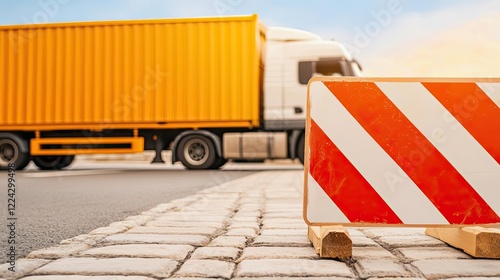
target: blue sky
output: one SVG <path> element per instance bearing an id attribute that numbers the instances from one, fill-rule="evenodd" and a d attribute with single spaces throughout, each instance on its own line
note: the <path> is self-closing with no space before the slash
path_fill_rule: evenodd
<path id="1" fill-rule="evenodd" d="M 494 55 L 500 44 L 499 24 L 500 12 L 500 1 L 493 0 L 332 0 L 136 0 L 1 0 L 0 25 L 19 24 L 37 22 L 56 22 L 156 18 L 259 14 L 262 21 L 269 26 L 282 26 L 302 29 L 316 33 L 326 39 L 335 39 L 345 44 L 364 65 L 368 73 L 376 75 L 409 76 L 413 75 L 432 76 L 438 75 L 485 76 L 500 75 L 500 70 L 495 70 L 493 64 L 500 65 L 498 55 Z M 456 65 L 443 74 L 437 71 L 451 62 L 442 60 L 443 55 L 448 57 L 450 51 L 458 53 L 449 58 L 460 66 L 461 71 L 457 71 Z M 484 57 L 491 52 L 494 57 Z M 478 70 L 485 69 L 484 73 Z"/>
<path id="2" fill-rule="evenodd" d="M 462 3 L 471 2 L 467 0 L 395 0 L 289 0 L 274 0 L 268 1 L 260 0 L 103 0 L 0 0 L 2 4 L 0 14 L 0 24 L 19 24 L 36 21 L 45 17 L 37 17 L 37 13 L 45 10 L 49 22 L 127 19 L 156 18 L 208 16 L 251 14 L 255 13 L 259 14 L 264 22 L 282 25 L 314 31 L 318 27 L 326 28 L 331 25 L 339 29 L 343 28 L 348 29 L 361 25 L 372 18 L 372 13 L 385 9 L 393 1 L 402 7 L 402 13 L 422 13 L 442 9 Z M 54 11 L 52 14 L 46 11 Z"/>

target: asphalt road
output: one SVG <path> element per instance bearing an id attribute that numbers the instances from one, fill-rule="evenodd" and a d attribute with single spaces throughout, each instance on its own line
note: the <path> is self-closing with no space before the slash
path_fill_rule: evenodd
<path id="1" fill-rule="evenodd" d="M 96 228 L 106 226 L 111 223 L 152 208 L 156 205 L 189 195 L 206 188 L 255 173 L 259 168 L 230 167 L 220 171 L 188 171 L 179 166 L 132 164 L 81 164 L 77 164 L 67 171 L 49 172 L 38 171 L 31 167 L 27 170 L 16 174 L 16 214 L 17 218 L 16 237 L 18 258 L 24 257 L 33 250 L 56 245 L 62 240 L 89 232 Z M 7 173 L 0 173 L 1 224 L 7 224 Z M 4 263 L 6 259 L 8 231 L 6 226 L 2 226 L 0 240 L 1 255 L 0 263 Z"/>

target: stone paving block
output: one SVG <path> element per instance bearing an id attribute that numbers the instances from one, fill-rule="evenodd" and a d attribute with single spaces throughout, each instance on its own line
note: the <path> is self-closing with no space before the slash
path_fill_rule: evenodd
<path id="1" fill-rule="evenodd" d="M 265 201 L 264 193 L 260 191 L 254 192 L 247 190 L 246 191 L 246 192 L 241 193 L 239 202 L 243 204 L 244 203 L 254 203 L 259 202 L 264 203 Z"/>
<path id="2" fill-rule="evenodd" d="M 352 228 L 347 228 L 348 232 L 351 237 L 354 236 L 361 236 L 366 237 L 366 236 L 363 232 L 358 229 Z"/>
<path id="3" fill-rule="evenodd" d="M 205 199 L 211 203 L 214 203 L 218 205 L 224 205 L 235 204 L 238 199 L 239 199 L 241 191 L 233 189 L 229 189 L 225 188 L 227 189 L 220 189 L 220 191 L 216 193 L 213 192 L 205 195 L 202 199 L 203 200 Z"/>
<path id="4" fill-rule="evenodd" d="M 216 193 L 208 195 L 192 204 L 191 204 L 186 207 L 202 207 L 206 209 L 217 210 L 223 210 L 230 209 L 234 208 L 236 204 L 237 198 L 239 194 L 234 194 L 231 199 L 231 197 L 226 197 L 226 199 L 223 198 L 224 194 L 219 192 L 220 193 Z M 218 199 L 215 197 L 218 196 L 222 198 Z"/>
<path id="5" fill-rule="evenodd" d="M 290 210 L 298 210 L 302 209 L 303 199 L 300 197 L 293 196 L 295 197 L 291 197 L 272 198 L 268 197 L 267 194 L 266 194 L 265 211 L 275 209 L 283 211 Z M 284 190 L 280 191 L 283 192 Z M 296 191 L 291 191 L 294 192 Z"/>
<path id="6" fill-rule="evenodd" d="M 169 217 L 176 217 L 195 216 L 213 216 L 224 217 L 228 217 L 234 213 L 234 211 L 229 209 L 225 210 L 214 210 L 210 208 L 206 208 L 208 209 L 194 210 L 186 209 L 182 209 L 182 211 L 176 212 L 169 212 L 156 217 L 157 219 Z"/>
<path id="7" fill-rule="evenodd" d="M 353 243 L 353 247 L 361 247 L 376 246 L 380 246 L 375 241 L 365 236 L 358 235 L 354 235 L 350 237 Z"/>
<path id="8" fill-rule="evenodd" d="M 332 260 L 318 260 L 296 259 L 265 259 L 261 260 L 243 260 L 238 266 L 236 277 L 267 277 L 271 276 L 276 277 L 326 277 L 330 276 L 347 277 L 353 277 L 353 274 L 346 264 Z"/>
<path id="9" fill-rule="evenodd" d="M 184 280 L 225 280 L 222 278 L 212 278 L 196 277 L 176 277 L 174 276 L 173 278 L 169 278 L 167 279 Z M 165 280 L 167 280 L 166 278 Z"/>
<path id="10" fill-rule="evenodd" d="M 265 219 L 279 218 L 294 219 L 302 219 L 303 215 L 302 211 L 293 211 L 289 212 L 273 212 L 264 214 L 263 217 Z"/>
<path id="11" fill-rule="evenodd" d="M 81 244 L 83 243 L 92 246 L 103 240 L 106 236 L 107 235 L 87 234 L 83 234 L 67 239 L 63 240 L 59 243 L 62 245 L 71 244 Z"/>
<path id="12" fill-rule="evenodd" d="M 236 229 L 231 229 L 227 231 L 226 236 L 243 236 L 251 238 L 252 238 L 258 235 L 255 229 L 249 228 L 240 228 Z"/>
<path id="13" fill-rule="evenodd" d="M 254 231 L 258 231 L 260 228 L 260 223 L 252 223 L 238 222 L 234 222 L 226 228 L 229 230 L 234 229 L 246 228 L 250 228 L 256 230 Z"/>
<path id="14" fill-rule="evenodd" d="M 41 276 L 31 276 L 23 278 L 21 279 L 24 280 L 154 280 L 156 279 L 148 277 L 142 276 L 92 276 L 70 275 L 43 275 Z"/>
<path id="15" fill-rule="evenodd" d="M 259 205 L 242 205 L 237 209 L 240 211 L 259 211 L 261 210 L 263 206 Z"/>
<path id="16" fill-rule="evenodd" d="M 120 226 L 122 227 L 104 227 L 98 228 L 90 232 L 89 234 L 100 235 L 111 235 L 120 233 L 124 232 L 128 230 L 128 227 Z"/>
<path id="17" fill-rule="evenodd" d="M 302 198 L 298 199 L 294 197 L 292 198 L 283 198 L 279 199 L 267 198 L 267 199 L 264 204 L 264 209 L 266 213 L 268 213 L 272 211 L 275 212 L 284 212 L 288 211 L 292 212 L 295 211 L 299 211 L 302 209 L 302 205 L 304 202 Z"/>
<path id="18" fill-rule="evenodd" d="M 378 260 L 382 259 L 393 260 L 397 260 L 397 257 L 387 250 L 379 246 L 375 247 L 353 247 L 352 249 L 353 259 L 358 260 Z"/>
<path id="19" fill-rule="evenodd" d="M 393 247 L 412 247 L 433 246 L 448 246 L 447 244 L 437 239 L 427 236 L 384 236 L 379 239 L 379 242 L 385 246 Z"/>
<path id="20" fill-rule="evenodd" d="M 500 276 L 496 277 L 467 277 L 451 278 L 446 278 L 446 280 L 496 280 L 500 279 Z"/>
<path id="21" fill-rule="evenodd" d="M 176 268 L 178 264 L 176 261 L 162 259 L 126 258 L 98 259 L 94 258 L 67 258 L 54 261 L 34 271 L 33 274 L 50 275 L 86 275 L 90 276 L 95 275 L 113 275 L 136 276 L 165 277 L 169 277 Z"/>
<path id="22" fill-rule="evenodd" d="M 193 205 L 179 209 L 179 211 L 173 212 L 168 212 L 158 216 L 157 218 L 168 217 L 172 217 L 195 216 L 227 216 L 234 213 L 234 211 L 231 207 L 227 207 L 220 205 L 215 204 L 211 203 L 206 205 L 200 206 L 202 205 Z"/>
<path id="23" fill-rule="evenodd" d="M 230 278 L 235 268 L 235 264 L 234 263 L 216 260 L 188 260 L 182 265 L 180 269 L 175 275 L 177 277 L 190 277 L 223 278 Z"/>
<path id="24" fill-rule="evenodd" d="M 242 193 L 242 197 L 239 201 L 240 204 L 238 208 L 239 209 L 242 207 L 255 207 L 259 208 L 259 209 L 263 207 L 265 202 L 265 198 L 261 197 L 255 197 L 257 198 L 251 197 L 246 197 L 246 193 Z"/>
<path id="25" fill-rule="evenodd" d="M 26 275 L 30 273 L 36 269 L 50 262 L 50 260 L 36 259 L 17 259 L 15 265 L 15 272 L 8 271 L 8 268 L 12 266 L 8 263 L 2 264 L 0 266 L 0 278 L 10 279 L 20 277 Z"/>
<path id="26" fill-rule="evenodd" d="M 351 280 L 354 278 L 338 277 L 333 276 L 331 277 L 294 277 L 291 279 L 296 280 Z M 232 280 L 289 280 L 292 278 L 288 277 L 239 277 L 235 278 L 232 278 Z"/>
<path id="27" fill-rule="evenodd" d="M 463 260 L 464 259 L 456 260 L 445 259 L 447 260 L 421 260 L 413 262 L 412 265 L 419 269 L 423 273 L 426 278 L 442 278 L 465 277 L 500 277 L 500 260 L 481 260 L 477 259 Z"/>
<path id="28" fill-rule="evenodd" d="M 161 258 L 181 261 L 185 259 L 189 253 L 190 253 L 194 250 L 194 246 L 184 245 L 175 245 L 153 244 L 131 244 L 129 245 L 116 245 L 91 249 L 80 253 L 80 256 L 88 257 L 105 258 L 125 257 L 136 258 Z"/>
<path id="29" fill-rule="evenodd" d="M 259 218 L 260 217 L 262 213 L 259 211 L 239 211 L 233 216 L 233 220 L 235 218 L 255 217 Z"/>
<path id="30" fill-rule="evenodd" d="M 286 207 L 284 206 L 272 207 L 272 205 L 267 205 L 265 209 L 264 210 L 264 215 L 269 214 L 277 213 L 290 212 L 292 213 L 297 212 L 302 212 L 302 207 Z"/>
<path id="31" fill-rule="evenodd" d="M 398 252 L 406 259 L 410 261 L 429 259 L 470 259 L 470 256 L 460 250 L 448 247 L 418 247 L 416 248 L 402 248 L 395 250 Z"/>
<path id="32" fill-rule="evenodd" d="M 367 228 L 362 230 L 369 236 L 372 237 L 377 237 L 398 236 L 425 236 L 425 228 Z"/>
<path id="33" fill-rule="evenodd" d="M 402 265 L 395 263 L 390 260 L 358 260 L 355 265 L 355 267 L 361 278 L 378 277 L 399 277 L 412 276 L 410 272 L 405 269 Z"/>
<path id="34" fill-rule="evenodd" d="M 373 278 L 368 278 L 368 280 L 427 280 L 424 278 L 406 277 L 371 277 Z M 462 280 L 464 280 L 463 278 Z"/>
<path id="35" fill-rule="evenodd" d="M 286 188 L 282 189 L 278 189 L 272 192 L 266 192 L 266 198 L 272 199 L 289 198 L 297 198 L 296 203 L 299 204 L 302 202 L 299 199 L 301 198 L 301 194 L 297 193 L 294 188 Z"/>
<path id="36" fill-rule="evenodd" d="M 91 247 L 87 244 L 68 244 L 55 246 L 42 249 L 31 252 L 27 257 L 29 259 L 54 259 L 66 257 L 79 252 L 86 250 Z"/>
<path id="37" fill-rule="evenodd" d="M 248 247 L 243 250 L 240 260 L 254 259 L 314 259 L 319 258 L 313 247 Z"/>
<path id="38" fill-rule="evenodd" d="M 199 213 L 199 215 L 207 216 L 208 215 L 226 216 L 226 217 L 231 215 L 235 212 L 234 211 L 233 207 L 218 207 L 215 205 L 199 205 L 195 206 L 190 206 L 182 208 L 181 208 L 179 212 L 168 212 L 161 215 L 160 217 L 165 216 L 179 215 L 179 213 L 184 213 L 184 212 L 193 214 L 195 213 Z"/>
<path id="39" fill-rule="evenodd" d="M 211 278 L 195 277 L 179 277 L 173 276 L 175 277 L 169 278 L 167 279 L 184 280 L 225 280 L 222 278 Z M 166 278 L 165 280 L 167 280 Z"/>
<path id="40" fill-rule="evenodd" d="M 276 218 L 272 218 L 268 219 L 264 218 L 261 223 L 265 226 L 274 225 L 284 225 L 282 224 L 291 225 L 301 226 L 308 225 L 301 219 L 292 219 Z"/>
<path id="41" fill-rule="evenodd" d="M 241 197 L 239 201 L 239 205 L 238 209 L 242 207 L 258 207 L 259 209 L 263 207 L 265 203 L 266 200 L 265 197 L 261 196 L 255 197 L 251 197 L 247 196 L 246 192 L 242 192 L 241 195 Z"/>
<path id="42" fill-rule="evenodd" d="M 272 200 L 268 199 L 268 200 L 264 205 L 264 213 L 268 214 L 271 213 L 286 212 L 295 213 L 299 212 L 303 210 L 302 207 L 303 201 L 291 200 L 282 200 L 284 201 Z"/>
<path id="43" fill-rule="evenodd" d="M 303 223 L 294 223 L 290 224 L 267 224 L 263 225 L 262 229 L 302 229 L 307 231 L 308 229 L 308 228 L 307 224 Z"/>
<path id="44" fill-rule="evenodd" d="M 191 228 L 208 227 L 212 228 L 221 229 L 225 227 L 226 226 L 225 222 L 197 222 L 195 223 L 191 222 L 169 221 L 152 221 L 148 223 L 144 226 L 161 227 L 176 227 Z"/>
<path id="45" fill-rule="evenodd" d="M 253 246 L 279 247 L 308 247 L 312 246 L 310 241 L 306 234 L 301 236 L 260 236 L 256 237 L 252 245 Z"/>
<path id="46" fill-rule="evenodd" d="M 154 221 L 170 221 L 189 222 L 216 222 L 221 223 L 225 222 L 228 218 L 227 216 L 203 216 L 197 215 L 191 214 L 193 215 L 167 215 L 159 217 Z"/>
<path id="47" fill-rule="evenodd" d="M 105 242 L 109 244 L 136 244 L 140 243 L 149 244 L 174 244 L 198 246 L 204 246 L 209 243 L 209 239 L 205 236 L 197 235 L 169 235 L 147 234 L 119 234 L 117 235 L 113 235 L 106 238 Z"/>
<path id="48" fill-rule="evenodd" d="M 232 218 L 232 222 L 240 222 L 253 223 L 257 223 L 259 221 L 259 217 L 243 217 L 239 216 L 241 217 L 234 217 Z"/>
<path id="49" fill-rule="evenodd" d="M 263 229 L 260 235 L 263 236 L 297 236 L 306 235 L 308 234 L 307 230 L 301 229 L 265 229 L 264 231 Z"/>
<path id="50" fill-rule="evenodd" d="M 246 237 L 238 236 L 220 236 L 211 241 L 212 242 L 208 245 L 211 247 L 233 247 L 243 249 L 246 245 L 247 239 Z"/>
<path id="51" fill-rule="evenodd" d="M 128 234 L 162 234 L 195 235 L 199 235 L 212 236 L 218 233 L 219 230 L 217 228 L 203 227 L 192 228 L 192 227 L 187 228 L 181 227 L 154 227 L 149 226 L 145 227 L 136 227 L 132 228 L 125 233 Z"/>
<path id="52" fill-rule="evenodd" d="M 191 259 L 206 259 L 223 260 L 232 261 L 236 260 L 240 252 L 240 249 L 231 247 L 203 247 L 196 249 L 196 251 L 192 254 Z"/>

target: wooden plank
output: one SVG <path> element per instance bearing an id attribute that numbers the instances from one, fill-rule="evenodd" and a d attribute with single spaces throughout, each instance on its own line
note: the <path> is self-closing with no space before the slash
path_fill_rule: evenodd
<path id="1" fill-rule="evenodd" d="M 500 259 L 500 230 L 480 227 L 465 227 L 463 228 L 427 228 L 426 233 L 428 235 L 438 239 L 454 247 L 461 249 L 468 254 L 477 258 L 481 258 Z"/>
<path id="2" fill-rule="evenodd" d="M 341 226 L 320 226 L 322 227 L 308 226 L 308 235 L 309 239 L 312 243 L 316 251 L 320 256 L 322 258 L 337 258 L 344 259 L 352 257 L 352 241 L 347 230 Z"/>

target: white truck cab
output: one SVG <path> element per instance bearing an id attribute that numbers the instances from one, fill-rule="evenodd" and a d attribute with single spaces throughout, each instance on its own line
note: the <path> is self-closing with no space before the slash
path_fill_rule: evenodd
<path id="1" fill-rule="evenodd" d="M 305 129 L 307 84 L 310 78 L 317 75 L 328 76 L 360 76 L 360 68 L 355 60 L 351 56 L 343 45 L 337 42 L 322 40 L 319 36 L 309 32 L 290 28 L 270 27 L 267 32 L 267 40 L 265 64 L 264 87 L 264 125 L 267 130 L 288 130 Z"/>

